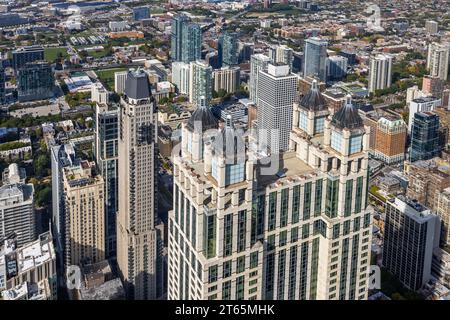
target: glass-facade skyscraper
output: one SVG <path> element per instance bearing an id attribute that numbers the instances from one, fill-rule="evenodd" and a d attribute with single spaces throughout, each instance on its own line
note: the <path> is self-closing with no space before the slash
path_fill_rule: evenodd
<path id="1" fill-rule="evenodd" d="M 232 66 L 238 64 L 238 37 L 237 33 L 231 32 L 226 32 L 219 38 L 218 49 L 218 53 L 219 63 L 223 66 Z"/>
<path id="2" fill-rule="evenodd" d="M 305 40 L 304 57 L 304 76 L 318 77 L 322 81 L 326 81 L 326 68 L 327 48 L 328 42 L 317 37 L 313 37 Z"/>
<path id="3" fill-rule="evenodd" d="M 12 52 L 12 66 L 17 73 L 17 70 L 26 65 L 27 63 L 37 61 L 44 60 L 44 50 L 41 46 L 35 45 L 37 46 L 29 46 L 20 48 Z"/>
<path id="4" fill-rule="evenodd" d="M 171 46 L 171 56 L 173 61 L 181 61 L 187 63 L 197 60 L 201 58 L 201 50 L 202 34 L 199 25 L 192 23 L 188 17 L 184 15 L 179 15 L 174 17 L 172 21 Z"/>
<path id="5" fill-rule="evenodd" d="M 49 99 L 53 97 L 53 91 L 55 82 L 52 69 L 50 64 L 43 61 L 28 63 L 19 69 L 17 78 L 18 86 L 18 96 L 19 102 Z"/>
<path id="6" fill-rule="evenodd" d="M 133 17 L 134 21 L 138 21 L 148 19 L 150 18 L 150 8 L 148 7 L 135 7 L 137 8 L 133 8 Z"/>
<path id="7" fill-rule="evenodd" d="M 441 149 L 439 142 L 439 117 L 437 114 L 430 112 L 418 112 L 414 114 L 411 133 L 411 143 L 410 160 L 411 162 L 419 160 L 427 160 L 439 156 Z"/>
<path id="8" fill-rule="evenodd" d="M 105 194 L 104 198 L 105 202 L 105 248 L 107 257 L 115 255 L 116 249 L 116 224 L 118 205 L 118 146 L 119 124 L 119 108 L 111 107 L 105 105 L 97 104 L 95 111 L 95 130 L 96 136 L 94 142 L 94 153 L 96 162 L 100 172 L 103 177 L 105 184 Z"/>
<path id="9" fill-rule="evenodd" d="M 212 96 L 212 67 L 203 62 L 199 60 L 200 61 L 190 62 L 190 70 L 189 74 L 190 78 L 189 83 L 189 102 L 197 106 L 204 105 L 209 106 Z"/>

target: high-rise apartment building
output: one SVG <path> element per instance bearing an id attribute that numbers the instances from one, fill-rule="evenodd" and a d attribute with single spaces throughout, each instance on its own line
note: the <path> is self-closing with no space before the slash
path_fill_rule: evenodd
<path id="1" fill-rule="evenodd" d="M 239 90 L 240 84 L 240 67 L 222 67 L 222 68 L 214 70 L 212 74 L 213 80 L 213 90 L 217 92 L 220 90 L 224 90 L 229 93 L 233 93 Z"/>
<path id="2" fill-rule="evenodd" d="M 121 71 L 119 72 L 115 72 L 114 75 L 115 82 L 114 83 L 115 88 L 114 86 L 115 91 L 117 94 L 121 94 L 124 92 L 125 84 L 128 72 L 129 71 Z"/>
<path id="3" fill-rule="evenodd" d="M 173 61 L 181 61 L 187 63 L 201 59 L 201 54 L 202 34 L 199 25 L 192 23 L 187 15 L 177 15 L 172 19 L 171 38 L 171 56 Z"/>
<path id="4" fill-rule="evenodd" d="M 172 65 L 172 83 L 175 84 L 180 94 L 189 94 L 190 82 L 190 65 L 189 63 L 179 62 L 173 62 Z"/>
<path id="5" fill-rule="evenodd" d="M 343 78 L 347 75 L 347 71 L 348 59 L 345 57 L 341 56 L 337 55 L 339 56 L 332 56 L 328 58 L 327 59 L 327 77 L 330 79 L 334 80 L 338 80 Z"/>
<path id="6" fill-rule="evenodd" d="M 164 281 L 158 272 L 158 261 L 160 232 L 156 229 L 157 217 L 157 199 L 155 195 L 157 188 L 156 170 L 157 122 L 156 102 L 151 93 L 151 87 L 147 75 L 141 71 L 135 71 L 128 74 L 126 82 L 124 95 L 121 100 L 119 138 L 119 179 L 120 183 L 119 194 L 119 207 L 117 223 L 117 260 L 120 274 L 123 281 L 128 298 L 139 300 L 154 299 L 158 297 L 157 286 Z"/>
<path id="7" fill-rule="evenodd" d="M 441 105 L 441 99 L 431 96 L 426 96 L 428 97 L 423 97 L 414 99 L 410 101 L 409 108 L 408 133 L 409 132 L 410 134 L 412 127 L 413 121 L 415 113 L 420 112 L 434 111 L 435 108 Z"/>
<path id="8" fill-rule="evenodd" d="M 118 149 L 119 127 L 119 108 L 106 105 L 97 104 L 95 110 L 95 128 L 94 153 L 95 159 L 99 172 L 103 178 L 105 186 L 104 191 L 104 198 L 105 216 L 104 220 L 105 228 L 105 253 L 107 257 L 114 256 L 116 252 L 116 232 L 117 228 L 116 223 L 117 218 L 119 190 L 118 171 Z"/>
<path id="9" fill-rule="evenodd" d="M 269 59 L 270 57 L 272 63 L 278 63 L 290 65 L 289 66 L 292 73 L 293 71 L 294 52 L 293 49 L 288 47 L 285 45 L 279 45 L 269 48 Z"/>
<path id="10" fill-rule="evenodd" d="M 36 219 L 34 209 L 34 189 L 33 184 L 17 183 L 13 183 L 11 184 L 4 184 L 0 189 L 0 240 L 15 235 L 18 245 L 21 246 L 36 239 Z"/>
<path id="11" fill-rule="evenodd" d="M 6 102 L 6 76 L 4 68 L 2 64 L 2 62 L 0 59 L 0 105 L 5 104 Z"/>
<path id="12" fill-rule="evenodd" d="M 189 102 L 197 106 L 206 103 L 208 106 L 212 97 L 212 67 L 208 65 L 204 62 L 199 60 L 190 63 L 190 69 L 189 74 L 190 78 L 189 83 Z"/>
<path id="13" fill-rule="evenodd" d="M 438 24 L 437 22 L 432 20 L 429 20 L 425 22 L 425 28 L 428 34 L 434 34 L 438 33 Z"/>
<path id="14" fill-rule="evenodd" d="M 388 164 L 398 163 L 404 161 L 405 157 L 405 152 L 407 132 L 407 124 L 400 118 L 385 115 L 377 121 L 376 132 L 373 133 L 376 137 L 373 153 L 374 157 Z"/>
<path id="15" fill-rule="evenodd" d="M 408 288 L 415 291 L 419 289 L 430 280 L 431 273 L 431 266 L 433 249 L 439 245 L 439 218 L 429 210 L 418 203 L 412 201 L 402 196 L 400 196 L 386 201 L 386 213 L 384 233 L 383 260 L 383 265 L 392 273 Z"/>
<path id="16" fill-rule="evenodd" d="M 223 35 L 220 36 L 218 44 L 218 53 L 219 63 L 223 66 L 233 66 L 238 64 L 238 53 L 239 55 L 238 46 L 238 34 L 233 32 L 226 31 Z"/>
<path id="17" fill-rule="evenodd" d="M 229 124 L 215 133 L 202 134 L 218 126 L 208 108 L 198 108 L 188 123 L 183 125 L 181 154 L 174 157 L 174 209 L 169 214 L 169 269 L 168 298 L 172 300 L 186 299 L 249 300 L 269 299 L 322 300 L 367 299 L 371 238 L 371 213 L 367 204 L 368 162 L 368 149 L 369 129 L 364 127 L 356 109 L 350 101 L 331 118 L 318 91 L 314 90 L 294 111 L 290 148 L 271 164 L 273 170 L 265 171 L 255 150 L 245 145 L 246 136 Z M 307 112 L 305 131 L 299 127 L 299 112 Z"/>
<path id="18" fill-rule="evenodd" d="M 109 93 L 103 85 L 99 82 L 92 84 L 91 91 L 91 101 L 100 104 L 105 105 L 109 103 Z"/>
<path id="19" fill-rule="evenodd" d="M 22 67 L 26 65 L 27 63 L 44 60 L 44 49 L 40 46 L 36 45 L 32 46 L 22 47 L 12 52 L 12 66 L 16 72 Z"/>
<path id="20" fill-rule="evenodd" d="M 18 96 L 19 102 L 24 102 L 28 101 L 41 100 L 52 98 L 54 94 L 53 91 L 55 84 L 55 82 L 51 66 L 48 62 L 38 61 L 40 62 L 28 63 L 19 69 L 17 77 L 18 89 Z"/>
<path id="21" fill-rule="evenodd" d="M 385 89 L 390 87 L 392 82 L 392 56 L 387 54 L 379 54 L 370 58 L 369 69 L 369 83 L 368 85 L 370 93 L 374 93 L 376 90 L 380 90 Z"/>
<path id="22" fill-rule="evenodd" d="M 141 7 L 137 7 L 133 8 L 133 19 L 134 21 L 138 21 L 148 19 L 150 18 L 150 8 L 145 6 Z"/>
<path id="23" fill-rule="evenodd" d="M 411 138 L 410 161 L 413 162 L 419 160 L 428 160 L 440 155 L 442 148 L 439 142 L 439 116 L 431 112 L 418 112 L 414 114 L 411 133 Z"/>
<path id="24" fill-rule="evenodd" d="M 305 39 L 304 58 L 304 71 L 303 73 L 304 77 L 310 76 L 311 77 L 318 77 L 322 81 L 326 81 L 326 65 L 327 51 L 328 41 L 315 37 Z"/>
<path id="25" fill-rule="evenodd" d="M 104 194 L 104 180 L 96 171 L 95 163 L 82 160 L 75 165 L 63 168 L 63 181 L 64 191 L 62 195 L 65 205 L 65 212 L 66 216 L 65 225 L 66 234 L 65 253 L 65 266 L 90 264 L 99 262 L 105 259 L 105 233 Z"/>
<path id="26" fill-rule="evenodd" d="M 255 103 L 259 102 L 258 101 L 258 92 L 257 94 L 258 87 L 258 83 L 259 71 L 267 68 L 270 58 L 265 55 L 261 54 L 256 54 L 251 56 L 250 63 L 250 69 L 249 92 L 249 99 Z"/>
<path id="27" fill-rule="evenodd" d="M 430 43 L 428 48 L 427 67 L 429 71 L 431 76 L 439 77 L 441 80 L 446 81 L 448 76 L 450 46 L 448 44 Z"/>
<path id="28" fill-rule="evenodd" d="M 435 76 L 424 75 L 422 82 L 422 91 L 425 95 L 429 96 L 430 95 L 435 97 L 440 98 L 443 96 L 443 92 L 444 88 L 443 82 L 439 77 Z"/>
<path id="29" fill-rule="evenodd" d="M 292 121 L 293 105 L 298 95 L 298 76 L 291 73 L 288 65 L 274 64 L 268 64 L 267 70 L 260 70 L 258 77 L 258 100 L 256 103 L 258 106 L 257 112 L 258 128 L 258 142 L 260 150 L 266 152 L 273 154 L 278 154 L 279 152 L 288 150 L 289 144 L 289 136 L 292 126 Z"/>

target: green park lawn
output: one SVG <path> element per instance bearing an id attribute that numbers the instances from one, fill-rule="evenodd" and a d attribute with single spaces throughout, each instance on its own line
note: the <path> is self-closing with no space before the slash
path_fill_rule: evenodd
<path id="1" fill-rule="evenodd" d="M 45 48 L 44 51 L 44 56 L 46 61 L 50 62 L 54 62 L 57 57 L 60 52 L 64 58 L 68 57 L 67 48 L 63 47 L 57 47 L 53 48 Z"/>

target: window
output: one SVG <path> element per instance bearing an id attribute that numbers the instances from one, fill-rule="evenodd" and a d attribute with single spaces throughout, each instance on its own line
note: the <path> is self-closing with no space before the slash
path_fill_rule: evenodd
<path id="1" fill-rule="evenodd" d="M 333 218 L 337 216 L 338 201 L 339 185 L 339 180 L 328 179 L 327 186 L 326 203 L 325 212 L 328 217 Z"/>
<path id="2" fill-rule="evenodd" d="M 285 246 L 287 242 L 287 230 L 285 230 L 281 232 L 279 236 L 279 246 Z"/>
<path id="3" fill-rule="evenodd" d="M 360 213 L 361 211 L 362 200 L 363 192 L 363 177 L 358 177 L 357 180 L 356 188 L 355 205 L 355 213 Z"/>
<path id="4" fill-rule="evenodd" d="M 245 280 L 244 276 L 241 276 L 236 279 L 236 300 L 242 300 L 244 297 L 244 280 Z"/>
<path id="5" fill-rule="evenodd" d="M 299 111 L 299 128 L 306 132 L 307 130 L 307 121 L 308 121 L 306 112 Z"/>
<path id="6" fill-rule="evenodd" d="M 361 221 L 360 217 L 357 217 L 354 219 L 353 230 L 355 232 L 359 231 L 360 227 L 360 219 Z"/>
<path id="7" fill-rule="evenodd" d="M 227 185 L 236 183 L 240 182 L 244 180 L 245 172 L 245 164 L 241 163 L 243 164 L 226 165 L 225 180 L 225 184 Z"/>
<path id="8" fill-rule="evenodd" d="M 225 282 L 222 285 L 222 299 L 225 300 L 230 300 L 231 298 L 231 282 L 230 280 Z"/>
<path id="9" fill-rule="evenodd" d="M 348 216 L 351 215 L 352 203 L 353 184 L 353 180 L 351 179 L 346 182 L 345 200 L 344 215 L 344 216 Z"/>
<path id="10" fill-rule="evenodd" d="M 360 136 L 354 136 L 350 138 L 349 150 L 349 154 L 351 154 L 359 152 L 362 150 L 362 135 L 358 135 Z"/>
<path id="11" fill-rule="evenodd" d="M 331 134 L 331 147 L 335 150 L 339 152 L 341 152 L 342 134 L 336 131 L 332 131 Z"/>
<path id="12" fill-rule="evenodd" d="M 284 227 L 287 225 L 288 215 L 289 192 L 289 188 L 286 188 L 281 191 L 281 204 L 280 223 L 280 227 Z"/>
<path id="13" fill-rule="evenodd" d="M 309 224 L 306 224 L 302 226 L 302 238 L 305 239 L 309 237 Z"/>
<path id="14" fill-rule="evenodd" d="M 297 241 L 298 241 L 298 227 L 296 227 L 291 229 L 291 243 L 293 243 Z"/>
<path id="15" fill-rule="evenodd" d="M 304 189 L 304 203 L 303 216 L 303 220 L 307 220 L 310 218 L 311 202 L 311 192 L 312 184 L 313 183 L 309 182 L 305 184 Z"/>
<path id="16" fill-rule="evenodd" d="M 316 117 L 314 121 L 314 134 L 324 133 L 324 129 L 325 117 Z"/>
<path id="17" fill-rule="evenodd" d="M 229 261 L 225 261 L 223 264 L 223 278 L 226 278 L 231 276 L 232 262 L 230 259 Z"/>
<path id="18" fill-rule="evenodd" d="M 211 166 L 211 174 L 213 178 L 217 181 L 219 177 L 218 169 L 218 165 L 217 160 L 214 156 L 212 159 Z"/>
<path id="19" fill-rule="evenodd" d="M 343 226 L 343 235 L 345 235 L 349 234 L 350 230 L 350 220 L 346 220 L 348 221 L 344 221 Z"/>
<path id="20" fill-rule="evenodd" d="M 238 238 L 237 243 L 238 245 L 237 252 L 241 252 L 245 250 L 246 244 L 246 230 L 247 214 L 247 210 L 243 210 L 238 212 Z"/>
<path id="21" fill-rule="evenodd" d="M 271 250 L 275 249 L 275 235 L 270 235 L 269 237 L 268 235 L 267 246 L 267 250 Z"/>
<path id="22" fill-rule="evenodd" d="M 292 214 L 292 223 L 298 223 L 299 219 L 300 201 L 300 185 L 296 185 L 293 189 L 293 195 Z"/>
<path id="23" fill-rule="evenodd" d="M 337 239 L 339 237 L 340 231 L 340 224 L 338 223 L 334 225 L 333 228 L 333 239 Z"/>
<path id="24" fill-rule="evenodd" d="M 218 272 L 218 268 L 217 265 L 215 265 L 210 267 L 209 268 L 208 272 L 209 274 L 208 279 L 209 283 L 213 283 L 217 281 Z"/>
<path id="25" fill-rule="evenodd" d="M 269 198 L 269 210 L 268 225 L 269 231 L 273 231 L 275 229 L 276 217 L 277 196 L 277 192 L 271 192 Z"/>
<path id="26" fill-rule="evenodd" d="M 257 250 L 256 252 L 252 252 L 250 255 L 250 269 L 256 268 L 258 265 L 258 256 L 259 252 Z"/>
<path id="27" fill-rule="evenodd" d="M 322 205 L 322 192 L 323 180 L 318 180 L 316 181 L 315 196 L 314 215 L 315 216 L 320 216 Z"/>
<path id="28" fill-rule="evenodd" d="M 240 256 L 242 257 L 238 257 L 236 263 L 236 271 L 237 273 L 241 273 L 244 272 L 245 268 L 245 256 Z"/>

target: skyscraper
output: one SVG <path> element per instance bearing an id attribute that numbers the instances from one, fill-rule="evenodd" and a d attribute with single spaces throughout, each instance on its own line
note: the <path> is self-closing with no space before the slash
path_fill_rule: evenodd
<path id="1" fill-rule="evenodd" d="M 90 264 L 99 262 L 105 259 L 104 188 L 104 180 L 96 171 L 95 164 L 84 160 L 73 166 L 64 167 L 63 172 L 63 178 L 64 192 L 60 195 L 64 198 L 66 219 L 65 224 L 66 233 L 65 254 L 65 266 Z"/>
<path id="2" fill-rule="evenodd" d="M 411 133 L 411 142 L 410 161 L 413 162 L 419 160 L 427 160 L 439 156 L 442 148 L 439 143 L 439 116 L 434 113 L 424 111 L 426 112 L 418 112 L 414 114 Z"/>
<path id="3" fill-rule="evenodd" d="M 304 57 L 304 77 L 310 76 L 314 77 L 318 77 L 322 81 L 326 81 L 326 66 L 327 50 L 328 42 L 322 39 L 316 37 L 312 37 L 305 40 Z"/>
<path id="4" fill-rule="evenodd" d="M 218 48 L 218 55 L 221 66 L 232 66 L 238 64 L 238 34 L 234 32 L 230 32 L 226 31 L 219 39 Z"/>
<path id="5" fill-rule="evenodd" d="M 402 283 L 408 288 L 412 290 L 418 290 L 429 281 L 431 273 L 431 266 L 433 249 L 439 245 L 439 238 L 440 230 L 438 217 L 418 203 L 401 196 L 386 201 L 386 215 L 384 236 L 383 265 L 392 273 L 397 276 Z"/>
<path id="6" fill-rule="evenodd" d="M 431 111 L 435 110 L 435 108 L 441 105 L 441 99 L 431 96 L 426 96 L 428 97 L 423 97 L 414 99 L 410 101 L 409 109 L 408 132 L 411 133 L 413 121 L 415 113 L 420 112 Z"/>
<path id="7" fill-rule="evenodd" d="M 129 72 L 126 82 L 124 96 L 121 100 L 121 123 L 119 131 L 119 179 L 121 187 L 119 189 L 119 207 L 117 223 L 117 260 L 120 274 L 126 290 L 128 298 L 140 300 L 145 299 L 157 299 L 157 283 L 163 281 L 157 273 L 159 232 L 155 227 L 158 221 L 156 216 L 157 210 L 155 193 L 157 189 L 155 173 L 157 134 L 157 123 L 156 102 L 151 93 L 151 87 L 147 75 L 142 71 Z"/>
<path id="8" fill-rule="evenodd" d="M 34 209 L 34 189 L 33 184 L 26 184 L 21 182 L 19 183 L 5 184 L 0 189 L 0 239 L 4 239 L 14 234 L 16 235 L 18 245 L 21 246 L 36 239 L 36 219 Z"/>
<path id="9" fill-rule="evenodd" d="M 212 74 L 213 78 L 213 87 L 214 91 L 219 92 L 219 90 L 224 90 L 229 93 L 234 93 L 239 89 L 240 83 L 240 67 L 222 67 L 222 68 L 214 70 Z"/>
<path id="10" fill-rule="evenodd" d="M 197 106 L 203 105 L 202 99 L 206 105 L 209 105 L 212 97 L 212 67 L 207 65 L 205 62 L 201 61 L 190 62 L 190 70 L 189 74 L 190 78 L 189 83 L 190 87 L 189 92 L 189 102 Z"/>
<path id="11" fill-rule="evenodd" d="M 293 49 L 288 47 L 285 45 L 276 45 L 278 46 L 274 46 L 269 49 L 269 57 L 273 63 L 279 63 L 289 65 L 291 72 L 292 72 L 293 63 L 294 57 L 294 53 Z"/>
<path id="12" fill-rule="evenodd" d="M 258 95 L 257 91 L 258 89 L 258 85 L 259 71 L 262 70 L 266 69 L 268 64 L 270 60 L 270 58 L 265 55 L 261 54 L 254 54 L 256 55 L 252 55 L 250 61 L 251 61 L 250 66 L 250 77 L 249 84 L 250 100 L 251 100 L 256 103 L 258 102 Z"/>
<path id="13" fill-rule="evenodd" d="M 244 143 L 245 136 L 231 123 L 213 133 L 204 134 L 205 130 L 213 130 L 218 126 L 208 108 L 200 107 L 183 127 L 181 154 L 174 156 L 174 209 L 169 214 L 169 300 L 188 299 L 246 300 L 273 299 L 281 300 L 290 299 L 310 300 L 367 299 L 371 237 L 371 214 L 367 200 L 369 127 L 365 128 L 350 100 L 333 118 L 327 118 L 328 111 L 319 92 L 315 88 L 300 105 L 308 115 L 307 132 L 299 128 L 299 108 L 294 111 L 290 148 L 273 164 L 281 166 L 274 172 L 264 172 L 258 155 Z"/>
<path id="14" fill-rule="evenodd" d="M 370 93 L 374 93 L 376 90 L 380 90 L 388 88 L 391 86 L 392 78 L 392 56 L 385 54 L 380 54 L 370 58 L 369 73 L 369 83 L 368 85 Z"/>
<path id="15" fill-rule="evenodd" d="M 186 15 L 177 15 L 172 19 L 171 40 L 171 56 L 173 61 L 182 61 L 186 63 L 197 60 L 201 58 L 201 54 L 202 34 L 199 25 L 192 23 Z"/>
<path id="16" fill-rule="evenodd" d="M 44 49 L 40 46 L 36 45 L 32 46 L 22 47 L 12 52 L 12 66 L 16 72 L 22 67 L 26 65 L 27 63 L 31 62 L 40 61 L 44 60 Z"/>
<path id="17" fill-rule="evenodd" d="M 133 19 L 134 21 L 138 21 L 148 19 L 150 18 L 150 8 L 145 6 L 141 7 L 137 7 L 133 8 Z"/>
<path id="18" fill-rule="evenodd" d="M 287 151 L 289 143 L 289 136 L 292 126 L 292 113 L 293 104 L 297 96 L 298 84 L 298 76 L 291 73 L 288 65 L 274 64 L 268 64 L 268 70 L 259 70 L 258 81 L 258 100 L 256 104 L 258 105 L 257 113 L 258 125 L 258 141 L 260 149 L 267 152 L 267 148 L 271 154 L 277 154 L 281 151 Z"/>
<path id="19" fill-rule="evenodd" d="M 430 43 L 428 49 L 427 68 L 429 71 L 431 76 L 435 76 L 440 78 L 441 80 L 446 81 L 448 76 L 449 62 L 449 56 L 450 48 L 448 44 Z"/>
<path id="20" fill-rule="evenodd" d="M 95 126 L 94 155 L 98 169 L 104 180 L 105 185 L 104 192 L 104 197 L 105 216 L 104 220 L 105 226 L 105 253 L 107 257 L 115 255 L 116 251 L 116 232 L 117 228 L 116 223 L 117 217 L 119 192 L 118 175 L 118 149 L 119 127 L 119 108 L 97 104 L 95 110 Z"/>
<path id="21" fill-rule="evenodd" d="M 28 101 L 41 100 L 52 98 L 54 94 L 53 91 L 55 82 L 51 66 L 49 63 L 41 61 L 39 62 L 28 63 L 19 69 L 17 78 L 18 86 L 18 96 L 19 102 L 24 102 Z"/>
<path id="22" fill-rule="evenodd" d="M 332 56 L 328 58 L 327 59 L 327 77 L 333 80 L 337 80 L 341 79 L 345 77 L 347 73 L 347 68 L 348 60 L 346 57 L 340 56 Z"/>
<path id="23" fill-rule="evenodd" d="M 173 62 L 172 65 L 172 81 L 177 87 L 179 93 L 182 94 L 189 94 L 190 82 L 190 65 L 189 63 L 179 62 Z"/>
<path id="24" fill-rule="evenodd" d="M 438 23 L 435 21 L 431 20 L 427 20 L 425 23 L 425 28 L 428 34 L 434 34 L 438 33 Z"/>
<path id="25" fill-rule="evenodd" d="M 407 124 L 400 118 L 387 115 L 382 117 L 378 120 L 375 132 L 371 133 L 376 136 L 373 154 L 375 158 L 379 159 L 388 164 L 403 162 L 405 158 L 405 150 L 407 134 Z"/>
<path id="26" fill-rule="evenodd" d="M 129 71 L 121 71 L 119 72 L 115 72 L 114 75 L 115 83 L 114 81 L 115 91 L 117 94 L 121 94 L 124 92 L 125 84 L 128 72 Z"/>

